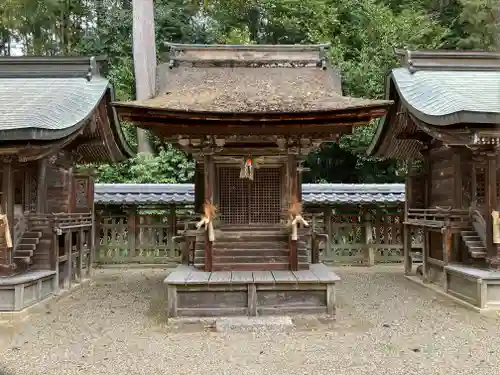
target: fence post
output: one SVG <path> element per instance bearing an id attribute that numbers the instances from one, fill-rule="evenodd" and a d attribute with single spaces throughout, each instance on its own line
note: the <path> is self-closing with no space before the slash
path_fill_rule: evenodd
<path id="1" fill-rule="evenodd" d="M 176 206 L 174 205 L 170 205 L 170 208 L 168 222 L 169 227 L 168 234 L 169 254 L 169 258 L 171 259 L 175 259 L 175 242 L 172 238 L 177 235 L 177 225 L 176 210 Z"/>
<path id="2" fill-rule="evenodd" d="M 332 233 L 332 207 L 328 206 L 330 207 L 325 208 L 324 213 L 324 219 L 323 217 L 325 229 L 328 236 L 328 240 L 326 241 L 325 252 L 325 257 L 328 258 L 331 256 L 332 248 L 332 238 L 333 240 Z"/>
<path id="3" fill-rule="evenodd" d="M 364 215 L 364 246 L 366 250 L 366 261 L 368 266 L 375 266 L 375 249 L 372 247 L 373 243 L 372 220 L 372 216 L 370 211 L 367 211 Z"/>
<path id="4" fill-rule="evenodd" d="M 127 231 L 128 253 L 128 258 L 135 258 L 136 254 L 136 208 L 132 208 L 127 211 Z"/>

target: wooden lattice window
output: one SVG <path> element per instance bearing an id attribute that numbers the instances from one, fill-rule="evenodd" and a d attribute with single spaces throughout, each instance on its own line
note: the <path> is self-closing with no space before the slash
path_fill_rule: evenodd
<path id="1" fill-rule="evenodd" d="M 239 176 L 240 172 L 239 168 L 222 167 L 219 171 L 219 215 L 222 222 L 226 224 L 246 224 L 250 223 L 263 224 L 274 224 L 279 223 L 281 212 L 281 197 L 282 193 L 281 180 L 281 168 L 263 168 L 256 170 L 254 180 L 242 179 Z"/>
<path id="2" fill-rule="evenodd" d="M 239 168 L 229 168 L 225 167 L 219 169 L 219 214 L 221 222 L 228 224 L 243 224 L 248 223 L 249 219 L 248 191 L 249 187 L 247 180 L 239 178 Z"/>
<path id="3" fill-rule="evenodd" d="M 250 181 L 250 222 L 255 223 L 266 223 L 275 224 L 280 222 L 281 210 L 281 168 L 265 168 L 257 170 L 257 171 L 254 181 Z"/>

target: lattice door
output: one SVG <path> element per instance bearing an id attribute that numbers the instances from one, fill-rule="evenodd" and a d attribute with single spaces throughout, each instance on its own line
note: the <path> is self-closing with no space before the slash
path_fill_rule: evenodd
<path id="1" fill-rule="evenodd" d="M 264 223 L 275 224 L 280 222 L 281 208 L 281 168 L 263 168 L 256 171 L 256 174 L 253 182 L 250 181 L 250 223 Z"/>
<path id="2" fill-rule="evenodd" d="M 219 216 L 222 222 L 226 224 L 246 224 L 250 223 L 267 224 L 272 224 L 279 223 L 280 219 L 281 205 L 281 168 L 262 168 L 255 171 L 254 181 L 239 178 L 240 168 L 231 168 L 225 167 L 219 169 Z"/>
<path id="3" fill-rule="evenodd" d="M 249 221 L 249 207 L 248 203 L 249 191 L 249 186 L 247 180 L 239 178 L 239 169 L 225 167 L 219 169 L 219 204 L 218 204 L 220 220 L 226 224 L 247 224 Z"/>

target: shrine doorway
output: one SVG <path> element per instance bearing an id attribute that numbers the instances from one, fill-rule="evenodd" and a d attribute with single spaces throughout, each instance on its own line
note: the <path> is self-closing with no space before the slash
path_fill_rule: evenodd
<path id="1" fill-rule="evenodd" d="M 240 169 L 236 167 L 220 167 L 218 171 L 218 181 L 219 185 L 218 194 L 218 202 L 219 214 L 222 224 L 233 225 L 264 224 L 280 224 L 281 214 L 283 168 L 277 167 L 273 168 L 267 167 L 263 167 L 255 170 L 254 179 L 252 180 L 240 178 Z"/>

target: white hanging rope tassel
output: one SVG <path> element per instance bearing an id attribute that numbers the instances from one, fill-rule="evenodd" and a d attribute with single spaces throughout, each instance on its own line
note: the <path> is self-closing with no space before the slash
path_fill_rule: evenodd
<path id="1" fill-rule="evenodd" d="M 208 231 L 208 233 L 209 241 L 214 242 L 215 240 L 215 233 L 213 225 L 213 223 L 209 218 L 205 217 L 203 217 L 196 225 L 197 229 L 199 229 L 203 226 L 204 226 L 206 231 Z"/>
<path id="2" fill-rule="evenodd" d="M 297 214 L 291 222 L 292 228 L 292 230 L 291 239 L 295 241 L 298 240 L 298 225 L 299 223 L 307 227 L 310 225 L 305 220 L 299 213 L 298 216 Z"/>

